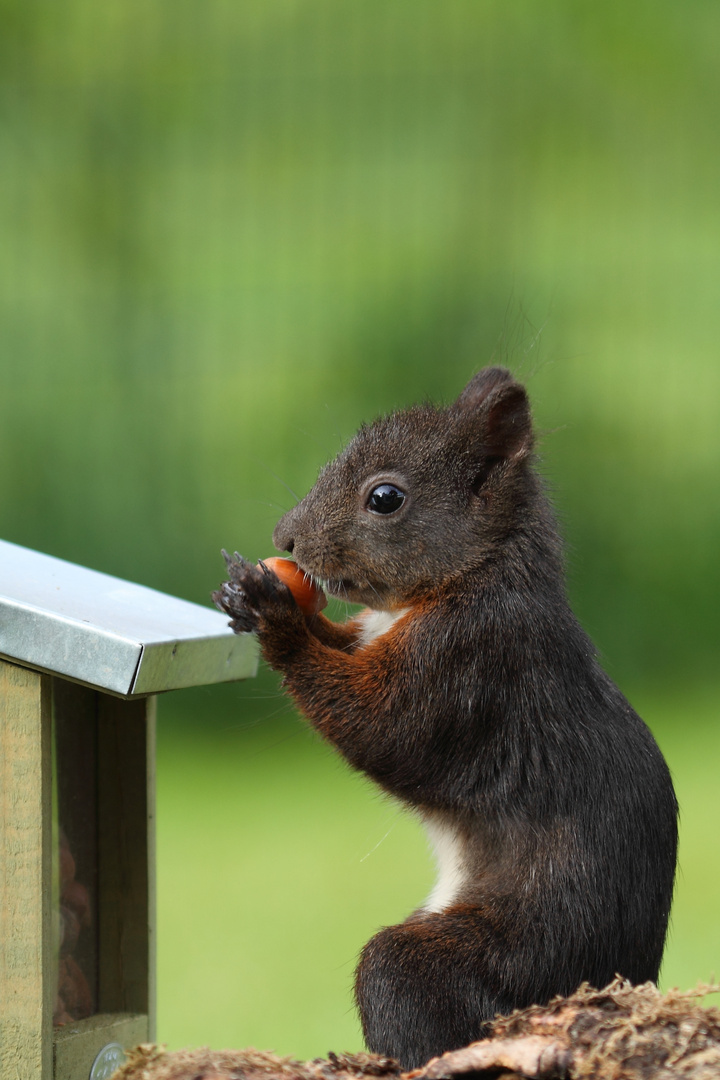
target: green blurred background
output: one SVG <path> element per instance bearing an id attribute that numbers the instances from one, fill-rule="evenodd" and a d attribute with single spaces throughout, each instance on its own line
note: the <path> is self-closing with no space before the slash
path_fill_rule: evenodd
<path id="1" fill-rule="evenodd" d="M 540 432 L 542 460 L 568 539 L 569 586 L 576 609 L 611 672 L 654 729 L 675 775 L 682 811 L 681 871 L 662 983 L 687 987 L 720 973 L 718 633 L 719 566 L 720 8 L 714 0 L 509 3 L 498 0 L 261 0 L 1 0 L 0 5 L 0 329 L 0 536 L 203 603 L 222 577 L 221 545 L 254 557 L 271 554 L 271 527 L 363 419 L 425 397 L 451 401 L 474 371 L 490 360 L 509 364 L 528 383 Z M 160 701 L 158 785 L 159 1038 L 171 1044 L 256 1045 L 302 1056 L 361 1047 L 351 996 L 353 960 L 373 929 L 406 915 L 430 887 L 433 871 L 419 827 L 347 769 L 303 727 L 268 671 L 251 683 L 173 694 Z"/>

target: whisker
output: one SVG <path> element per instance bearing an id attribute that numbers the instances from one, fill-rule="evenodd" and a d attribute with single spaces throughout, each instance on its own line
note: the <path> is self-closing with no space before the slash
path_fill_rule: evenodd
<path id="1" fill-rule="evenodd" d="M 394 829 L 397 822 L 393 822 L 385 834 L 359 861 L 361 863 L 363 862 L 378 849 L 378 848 L 387 838 Z"/>
<path id="2" fill-rule="evenodd" d="M 287 490 L 291 494 L 294 499 L 296 504 L 301 501 L 301 497 L 276 473 L 262 460 L 251 455 L 249 455 L 250 459 L 263 468 Z"/>

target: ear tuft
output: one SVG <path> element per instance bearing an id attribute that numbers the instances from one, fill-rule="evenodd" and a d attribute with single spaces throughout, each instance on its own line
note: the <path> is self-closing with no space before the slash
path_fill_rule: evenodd
<path id="1" fill-rule="evenodd" d="M 488 396 L 501 387 L 513 384 L 514 380 L 510 371 L 500 367 L 486 367 L 479 372 L 471 379 L 452 407 L 461 410 L 474 411 L 479 408 Z"/>

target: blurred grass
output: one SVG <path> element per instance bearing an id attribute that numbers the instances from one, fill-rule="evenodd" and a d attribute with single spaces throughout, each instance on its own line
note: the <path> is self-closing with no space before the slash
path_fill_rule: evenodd
<path id="1" fill-rule="evenodd" d="M 414 0 L 228 2 L 0 0 L 0 536 L 204 603 L 222 575 L 219 547 L 237 547 L 252 559 L 270 553 L 272 526 L 363 419 L 425 397 L 449 401 L 488 359 L 509 363 L 529 385 L 541 434 L 541 457 L 567 534 L 570 593 L 609 670 L 655 717 L 683 800 L 683 864 L 666 977 L 688 985 L 716 970 L 720 876 L 715 835 L 720 568 L 718 296 L 720 285 L 718 112 L 720 7 L 706 0 L 681 8 L 668 0 L 593 5 Z M 160 1036 L 174 1042 L 256 1042 L 307 1054 L 359 1042 L 347 995 L 355 952 L 374 926 L 410 910 L 432 878 L 422 839 L 404 817 L 366 861 L 395 813 L 304 734 L 285 715 L 272 681 L 181 695 L 161 701 L 160 805 Z"/>
<path id="2" fill-rule="evenodd" d="M 362 1042 L 352 1003 L 352 981 L 357 952 L 374 928 L 389 920 L 400 920 L 426 891 L 430 881 L 423 839 L 409 821 L 300 727 L 286 721 L 264 736 L 229 728 L 218 738 L 201 742 L 169 739 L 161 751 L 158 780 L 159 922 L 159 1034 L 172 1046 L 201 1043 L 261 1046 L 312 1057 L 338 1046 L 360 1048 Z"/>

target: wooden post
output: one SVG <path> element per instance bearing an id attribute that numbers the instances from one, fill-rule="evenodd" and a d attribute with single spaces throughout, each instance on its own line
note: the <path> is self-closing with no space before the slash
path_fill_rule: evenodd
<path id="1" fill-rule="evenodd" d="M 52 820 L 51 677 L 0 660 L 0 708 L 5 720 L 0 726 L 0 1075 L 9 1080 L 48 1080 L 52 1075 L 52 1016 L 56 988 L 53 984 L 52 942 Z"/>
<path id="2" fill-rule="evenodd" d="M 0 540 L 0 1080 L 107 1080 L 124 1058 L 124 1049 L 155 1038 L 155 836 L 154 823 L 155 698 L 149 695 L 173 689 L 252 677 L 257 668 L 257 643 L 248 635 L 235 635 L 221 613 Z"/>

